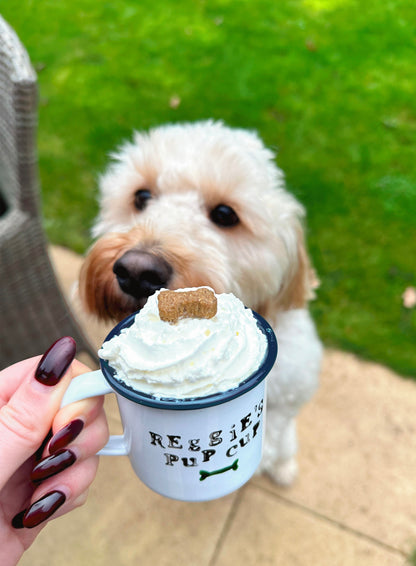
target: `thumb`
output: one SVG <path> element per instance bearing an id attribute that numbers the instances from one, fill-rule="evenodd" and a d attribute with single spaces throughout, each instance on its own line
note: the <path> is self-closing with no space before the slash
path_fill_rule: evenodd
<path id="1" fill-rule="evenodd" d="M 54 343 L 43 356 L 37 366 L 33 365 L 28 365 L 28 361 L 16 364 L 0 373 L 0 400 L 6 394 L 7 403 L 0 408 L 0 490 L 17 469 L 39 448 L 50 428 L 54 417 L 58 410 L 70 376 L 70 372 L 64 377 L 75 356 L 76 350 L 75 341 L 69 337 L 64 337 Z M 10 387 L 15 388 L 10 396 Z"/>

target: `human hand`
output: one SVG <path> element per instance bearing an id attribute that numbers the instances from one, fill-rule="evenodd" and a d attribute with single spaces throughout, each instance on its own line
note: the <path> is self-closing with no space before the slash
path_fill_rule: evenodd
<path id="1" fill-rule="evenodd" d="M 64 337 L 54 343 L 42 358 L 36 357 L 22 361 L 0 372 L 0 563 L 4 566 L 14 566 L 51 517 L 58 517 L 83 504 L 86 499 L 88 489 L 95 476 L 98 465 L 97 453 L 108 440 L 108 429 L 103 409 L 103 397 L 86 399 L 60 409 L 62 398 L 72 378 L 90 369 L 74 359 L 76 347 L 72 338 Z"/>

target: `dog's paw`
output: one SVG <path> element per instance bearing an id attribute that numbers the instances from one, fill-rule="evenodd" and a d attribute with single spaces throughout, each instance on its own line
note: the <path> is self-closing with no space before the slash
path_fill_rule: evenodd
<path id="1" fill-rule="evenodd" d="M 278 462 L 270 466 L 268 465 L 259 467 L 258 473 L 264 473 L 268 475 L 275 483 L 283 487 L 288 487 L 293 484 L 298 475 L 298 466 L 296 458 L 292 457 L 287 460 Z"/>
<path id="2" fill-rule="evenodd" d="M 280 462 L 276 465 L 274 470 L 272 472 L 272 477 L 279 485 L 286 486 L 290 486 L 296 479 L 298 475 L 298 464 L 296 459 L 297 458 L 293 457 L 283 462 Z"/>

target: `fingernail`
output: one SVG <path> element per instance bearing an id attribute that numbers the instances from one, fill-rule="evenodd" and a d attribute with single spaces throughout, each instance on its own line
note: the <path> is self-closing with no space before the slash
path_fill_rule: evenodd
<path id="1" fill-rule="evenodd" d="M 53 515 L 59 507 L 63 505 L 67 497 L 61 491 L 54 491 L 49 493 L 31 505 L 22 519 L 23 527 L 28 528 L 32 528 L 37 526 Z"/>
<path id="2" fill-rule="evenodd" d="M 57 432 L 52 438 L 49 445 L 49 453 L 52 454 L 56 453 L 60 449 L 65 447 L 71 442 L 79 435 L 82 430 L 84 426 L 84 421 L 81 419 L 75 419 L 69 423 Z"/>
<path id="3" fill-rule="evenodd" d="M 43 356 L 40 361 L 35 372 L 35 378 L 41 383 L 48 386 L 52 386 L 57 384 L 65 373 L 75 357 L 76 349 L 76 344 L 73 338 L 66 336 L 53 343 Z"/>
<path id="4" fill-rule="evenodd" d="M 31 480 L 35 482 L 39 482 L 60 472 L 74 464 L 76 460 L 75 454 L 71 450 L 63 449 L 52 455 L 45 458 L 36 465 L 32 471 L 31 476 Z"/>
<path id="5" fill-rule="evenodd" d="M 22 510 L 22 511 L 15 515 L 11 522 L 13 528 L 18 529 L 20 529 L 24 528 L 23 522 L 23 518 L 25 514 L 27 511 L 27 509 Z"/>

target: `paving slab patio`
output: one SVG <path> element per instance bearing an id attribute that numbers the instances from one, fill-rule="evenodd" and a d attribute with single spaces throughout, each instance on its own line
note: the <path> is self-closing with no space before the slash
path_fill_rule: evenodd
<path id="1" fill-rule="evenodd" d="M 171 501 L 153 493 L 136 478 L 127 459 L 119 457 L 101 458 L 99 471 L 86 504 L 68 515 L 50 523 L 21 561 L 21 566 L 122 566 L 126 565 L 197 566 L 256 565 L 355 566 L 406 565 L 408 556 L 416 547 L 416 385 L 384 367 L 363 361 L 348 353 L 326 350 L 324 358 L 320 390 L 311 403 L 304 408 L 299 419 L 300 477 L 290 489 L 278 488 L 267 477 L 257 476 L 236 493 L 212 502 L 194 504 Z M 81 257 L 63 248 L 51 247 L 51 256 L 64 291 L 70 295 L 82 261 Z M 98 347 L 107 330 L 86 317 L 76 300 L 73 306 L 92 342 Z M 106 405 L 111 431 L 117 433 L 120 427 L 115 399 L 109 395 Z"/>

